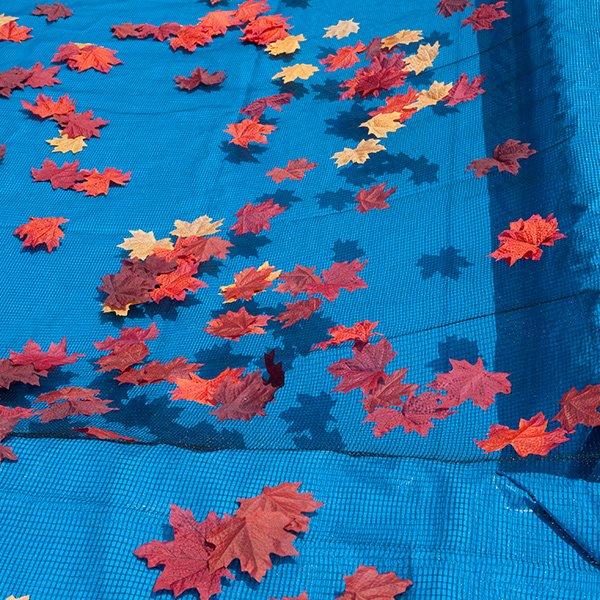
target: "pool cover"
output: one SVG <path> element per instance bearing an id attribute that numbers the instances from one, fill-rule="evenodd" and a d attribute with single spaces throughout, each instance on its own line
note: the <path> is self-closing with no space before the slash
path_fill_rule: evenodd
<path id="1" fill-rule="evenodd" d="M 65 0 L 66 5 L 35 5 L 35 0 L 3 0 L 0 11 L 0 186 L 2 235 L 0 309 L 0 598 L 126 600 L 181 598 L 344 600 L 583 600 L 600 598 L 600 367 L 598 330 L 600 169 L 598 4 L 579 0 L 466 1 L 402 0 L 246 0 Z"/>

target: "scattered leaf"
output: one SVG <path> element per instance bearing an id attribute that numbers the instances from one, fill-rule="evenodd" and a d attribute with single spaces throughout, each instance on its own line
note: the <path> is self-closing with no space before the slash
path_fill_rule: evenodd
<path id="1" fill-rule="evenodd" d="M 324 38 L 329 38 L 342 39 L 348 36 L 353 33 L 357 33 L 359 30 L 359 24 L 352 19 L 348 20 L 340 20 L 334 25 L 326 27 L 325 30 Z"/>
<path id="2" fill-rule="evenodd" d="M 294 65 L 284 67 L 272 77 L 273 80 L 281 78 L 284 84 L 289 83 L 298 79 L 307 80 L 320 69 L 314 65 L 303 63 L 299 63 Z"/>
<path id="3" fill-rule="evenodd" d="M 288 161 L 287 165 L 284 167 L 276 167 L 266 173 L 266 175 L 272 178 L 275 183 L 280 183 L 284 180 L 288 179 L 293 180 L 301 180 L 307 171 L 314 169 L 318 164 L 310 162 L 305 158 L 301 158 Z"/>
<path id="4" fill-rule="evenodd" d="M 23 240 L 23 247 L 29 247 L 34 248 L 45 244 L 47 252 L 51 252 L 59 246 L 61 238 L 64 237 L 64 233 L 59 226 L 69 221 L 61 217 L 30 217 L 28 222 L 18 227 L 14 230 L 14 235 Z"/>
<path id="5" fill-rule="evenodd" d="M 385 150 L 385 147 L 376 140 L 372 139 L 368 139 L 364 140 L 361 140 L 355 148 L 346 147 L 341 151 L 335 153 L 332 157 L 335 161 L 337 167 L 344 166 L 350 163 L 363 164 L 369 159 L 371 154 Z"/>

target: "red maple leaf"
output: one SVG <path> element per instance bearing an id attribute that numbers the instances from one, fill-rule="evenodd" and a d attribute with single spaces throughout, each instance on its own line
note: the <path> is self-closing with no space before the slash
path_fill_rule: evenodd
<path id="1" fill-rule="evenodd" d="M 379 573 L 375 567 L 360 565 L 352 575 L 344 576 L 345 586 L 344 592 L 337 600 L 394 600 L 398 595 L 403 593 L 412 585 L 412 581 L 407 579 L 401 579 L 393 572 Z"/>
<path id="2" fill-rule="evenodd" d="M 111 30 L 114 36 L 120 39 L 134 38 L 137 39 L 145 39 L 149 37 L 153 37 L 158 28 L 156 26 L 149 24 L 143 24 L 123 23 L 111 26 Z"/>
<path id="3" fill-rule="evenodd" d="M 225 132 L 231 135 L 233 139 L 228 142 L 246 149 L 251 142 L 266 144 L 268 143 L 267 136 L 277 128 L 273 125 L 260 123 L 257 119 L 245 119 L 240 122 L 229 124 Z"/>
<path id="4" fill-rule="evenodd" d="M 51 4 L 38 4 L 33 11 L 32 14 L 36 16 L 46 16 L 47 22 L 51 22 L 56 21 L 61 18 L 67 18 L 73 15 L 72 10 L 62 3 L 55 3 Z"/>
<path id="5" fill-rule="evenodd" d="M 225 303 L 233 302 L 239 300 L 250 300 L 257 294 L 269 288 L 273 282 L 278 273 L 275 268 L 267 263 L 265 263 L 259 267 L 250 267 L 234 274 L 234 283 L 220 288 L 223 295 Z"/>
<path id="6" fill-rule="evenodd" d="M 130 443 L 139 441 L 131 437 L 122 435 L 112 431 L 96 427 L 87 427 L 76 428 L 73 430 L 95 439 L 125 442 Z"/>
<path id="7" fill-rule="evenodd" d="M 384 369 L 396 355 L 387 339 L 382 339 L 376 344 L 367 344 L 361 350 L 353 348 L 353 358 L 339 360 L 328 367 L 328 371 L 336 378 L 341 378 L 340 382 L 333 390 L 345 393 L 359 388 L 366 394 L 372 393 L 385 378 Z"/>
<path id="8" fill-rule="evenodd" d="M 100 137 L 100 132 L 99 128 L 108 124 L 109 122 L 100 118 L 94 118 L 93 111 L 89 110 L 82 113 L 77 113 L 70 111 L 65 114 L 56 115 L 55 119 L 62 128 L 62 133 L 71 138 L 82 136 L 87 139 L 94 137 Z"/>
<path id="9" fill-rule="evenodd" d="M 108 73 L 113 66 L 118 65 L 123 63 L 115 55 L 116 51 L 100 46 L 92 44 L 88 44 L 81 46 L 71 43 L 59 47 L 56 53 L 52 58 L 52 62 L 65 62 L 69 68 L 82 72 L 91 69 L 104 73 Z"/>
<path id="10" fill-rule="evenodd" d="M 30 217 L 28 222 L 19 226 L 14 230 L 13 234 L 23 240 L 23 247 L 29 247 L 33 248 L 44 245 L 49 253 L 59 246 L 61 238 L 64 237 L 64 233 L 59 226 L 69 221 L 61 217 Z"/>
<path id="11" fill-rule="evenodd" d="M 409 87 L 407 93 L 388 96 L 385 100 L 385 105 L 381 106 L 374 110 L 369 112 L 369 116 L 375 116 L 379 114 L 395 112 L 400 114 L 395 120 L 402 123 L 408 120 L 417 112 L 417 108 L 406 108 L 419 99 L 419 92 L 411 87 Z"/>
<path id="12" fill-rule="evenodd" d="M 151 301 L 150 293 L 156 286 L 155 276 L 141 269 L 137 269 L 134 265 L 133 261 L 123 261 L 121 269 L 118 273 L 106 275 L 102 277 L 102 285 L 98 287 L 98 290 L 107 294 L 107 296 L 104 301 L 104 306 L 112 310 L 122 311 L 126 314 L 130 306 Z"/>
<path id="13" fill-rule="evenodd" d="M 371 210 L 389 208 L 390 205 L 386 202 L 387 198 L 396 192 L 397 187 L 392 187 L 386 190 L 387 183 L 382 183 L 369 188 L 360 190 L 356 195 L 357 207 L 356 206 L 358 212 L 364 213 Z"/>
<path id="14" fill-rule="evenodd" d="M 35 370 L 31 364 L 27 365 L 16 365 L 7 359 L 0 359 L 0 388 L 8 389 L 12 384 L 16 382 L 28 384 L 36 386 L 40 384 L 39 374 Z"/>
<path id="15" fill-rule="evenodd" d="M 175 260 L 178 262 L 182 260 L 188 260 L 198 265 L 214 258 L 224 259 L 227 255 L 232 244 L 228 241 L 218 237 L 209 237 L 192 236 L 185 238 L 178 238 L 176 242 L 173 250 L 162 250 L 156 255 L 163 257 L 168 260 Z"/>
<path id="16" fill-rule="evenodd" d="M 425 437 L 433 426 L 433 419 L 444 419 L 454 413 L 444 402 L 444 398 L 432 392 L 426 392 L 417 396 L 409 396 L 403 403 L 399 403 L 397 407 L 383 406 L 374 409 L 367 416 L 364 422 L 370 422 L 375 424 L 373 431 L 374 437 L 380 437 L 401 426 L 406 433 L 415 432 Z"/>
<path id="17" fill-rule="evenodd" d="M 75 353 L 71 354 L 67 354 L 67 342 L 65 337 L 58 343 L 51 342 L 47 351 L 43 351 L 40 345 L 32 340 L 27 341 L 21 352 L 11 351 L 9 357 L 10 362 L 14 365 L 31 365 L 37 374 L 41 376 L 47 376 L 49 371 L 57 367 L 75 363 L 78 359 L 84 355 Z"/>
<path id="18" fill-rule="evenodd" d="M 237 236 L 249 233 L 257 234 L 263 231 L 270 229 L 270 219 L 282 213 L 287 209 L 277 203 L 271 198 L 263 202 L 256 204 L 248 203 L 236 212 L 237 221 L 231 228 Z"/>
<path id="19" fill-rule="evenodd" d="M 315 312 L 321 308 L 322 302 L 319 298 L 311 298 L 307 300 L 301 300 L 290 303 L 285 303 L 285 310 L 280 313 L 275 319 L 281 323 L 283 328 L 287 328 L 299 322 L 300 321 L 309 319 Z"/>
<path id="20" fill-rule="evenodd" d="M 126 383 L 139 386 L 142 386 L 164 381 L 174 383 L 180 378 L 184 378 L 192 374 L 203 366 L 201 363 L 188 363 L 186 358 L 182 357 L 178 357 L 167 362 L 153 361 L 138 368 L 130 368 L 120 373 L 114 379 L 120 383 Z"/>
<path id="21" fill-rule="evenodd" d="M 468 6 L 471 6 L 471 2 L 468 0 L 440 0 L 437 6 L 438 13 L 445 17 L 450 17 L 455 13 L 464 11 Z"/>
<path id="22" fill-rule="evenodd" d="M 0 441 L 2 441 L 8 437 L 13 431 L 17 424 L 22 420 L 31 417 L 35 414 L 32 410 L 20 407 L 7 407 L 0 404 Z M 0 445 L 0 463 L 4 460 L 16 461 L 17 457 L 10 447 Z"/>
<path id="23" fill-rule="evenodd" d="M 295 556 L 299 554 L 292 544 L 296 534 L 308 530 L 308 517 L 303 513 L 312 513 L 323 504 L 314 500 L 311 494 L 297 492 L 300 483 L 284 483 L 277 486 L 264 489 L 260 495 L 253 498 L 239 499 L 240 507 L 233 516 L 224 518 L 207 538 L 214 549 L 209 559 L 209 566 L 212 571 L 225 567 L 235 560 L 239 560 L 241 569 L 257 581 L 261 581 L 267 570 L 272 567 L 270 555 L 285 556 Z"/>
<path id="24" fill-rule="evenodd" d="M 245 23 L 253 21 L 261 14 L 270 10 L 266 0 L 246 0 L 239 4 L 235 13 L 236 20 L 240 23 Z"/>
<path id="25" fill-rule="evenodd" d="M 320 294 L 330 301 L 335 300 L 343 289 L 349 292 L 367 288 L 367 284 L 357 273 L 363 269 L 366 263 L 356 259 L 352 261 L 333 263 L 329 269 L 323 270 L 321 274 L 322 282 L 310 284 L 307 292 L 310 294 Z"/>
<path id="26" fill-rule="evenodd" d="M 281 111 L 283 106 L 287 104 L 292 100 L 293 96 L 291 93 L 281 93 L 257 99 L 241 109 L 241 113 L 246 115 L 255 120 L 259 119 L 267 108 L 271 108 L 277 111 Z"/>
<path id="27" fill-rule="evenodd" d="M 34 105 L 26 101 L 22 101 L 22 106 L 35 115 L 43 119 L 56 117 L 68 114 L 75 111 L 75 105 L 73 100 L 67 95 L 61 96 L 56 102 L 50 97 L 40 93 L 36 98 Z"/>
<path id="28" fill-rule="evenodd" d="M 170 46 L 173 50 L 183 49 L 189 52 L 193 52 L 200 46 L 204 46 L 212 42 L 213 36 L 209 30 L 200 23 L 195 25 L 189 25 L 181 26 L 169 42 Z"/>
<path id="29" fill-rule="evenodd" d="M 309 598 L 307 592 L 303 592 L 299 595 L 294 597 L 285 597 L 280 600 L 309 600 Z M 276 600 L 278 599 L 272 598 L 270 599 L 272 600 Z"/>
<path id="30" fill-rule="evenodd" d="M 516 176 L 520 170 L 520 165 L 519 160 L 527 158 L 538 152 L 531 148 L 529 143 L 524 143 L 514 139 L 508 139 L 507 141 L 500 144 L 494 149 L 493 158 L 486 158 L 474 160 L 467 166 L 467 170 L 473 170 L 476 177 L 481 177 L 489 173 L 490 170 L 495 167 L 501 172 L 508 172 Z"/>
<path id="31" fill-rule="evenodd" d="M 21 42 L 32 37 L 28 34 L 32 29 L 18 24 L 16 19 L 7 22 L 0 26 L 0 41 L 4 41 Z"/>
<path id="32" fill-rule="evenodd" d="M 187 292 L 194 292 L 203 287 L 207 287 L 206 283 L 194 277 L 198 269 L 197 265 L 186 261 L 181 261 L 175 270 L 165 274 L 157 275 L 156 280 L 158 287 L 150 292 L 151 298 L 157 303 L 166 298 L 181 301 L 185 300 Z"/>
<path id="33" fill-rule="evenodd" d="M 288 30 L 292 28 L 287 22 L 287 17 L 284 17 L 280 14 L 268 15 L 259 16 L 249 23 L 243 30 L 242 41 L 249 42 L 258 45 L 266 46 L 268 44 L 284 38 L 288 36 Z"/>
<path id="34" fill-rule="evenodd" d="M 506 4 L 506 0 L 502 0 L 493 4 L 481 4 L 474 10 L 468 18 L 464 19 L 461 23 L 462 26 L 471 25 L 474 31 L 485 30 L 489 30 L 493 29 L 493 24 L 496 20 L 509 18 L 510 15 L 503 9 Z"/>
<path id="35" fill-rule="evenodd" d="M 204 15 L 199 21 L 200 25 L 213 36 L 223 35 L 227 32 L 228 28 L 237 24 L 235 16 L 235 11 L 231 10 L 213 10 Z"/>
<path id="36" fill-rule="evenodd" d="M 147 28 L 150 28 L 151 34 L 155 40 L 164 41 L 170 37 L 175 35 L 181 30 L 182 26 L 181 24 L 173 22 L 167 22 L 161 24 L 158 26 L 152 26 L 146 25 Z"/>
<path id="37" fill-rule="evenodd" d="M 292 272 L 284 273 L 279 277 L 283 281 L 274 291 L 282 293 L 288 292 L 294 297 L 303 293 L 309 294 L 312 289 L 317 286 L 322 284 L 322 280 L 315 272 L 315 267 L 307 267 L 300 265 L 296 265 Z"/>
<path id="38" fill-rule="evenodd" d="M 75 191 L 85 191 L 85 196 L 95 196 L 108 194 L 109 188 L 111 184 L 124 186 L 131 178 L 131 173 L 110 167 L 101 172 L 96 169 L 90 170 L 82 170 L 80 173 L 84 180 L 74 185 Z"/>
<path id="39" fill-rule="evenodd" d="M 519 429 L 515 430 L 503 425 L 494 424 L 490 426 L 487 440 L 476 441 L 477 445 L 487 453 L 501 450 L 510 444 L 520 457 L 524 457 L 532 454 L 545 456 L 554 448 L 568 440 L 566 429 L 558 428 L 550 432 L 547 429 L 548 421 L 540 411 L 529 420 L 519 419 Z"/>
<path id="40" fill-rule="evenodd" d="M 78 170 L 79 162 L 75 161 L 72 163 L 65 162 L 60 168 L 54 161 L 45 158 L 40 169 L 31 168 L 31 173 L 34 181 L 38 182 L 49 181 L 53 189 L 74 189 L 75 185 L 84 180 L 83 174 Z"/>
<path id="41" fill-rule="evenodd" d="M 435 380 L 430 384 L 430 388 L 446 393 L 445 400 L 448 406 L 458 406 L 470 399 L 475 405 L 485 410 L 493 404 L 497 393 L 510 394 L 512 385 L 508 379 L 509 373 L 499 372 L 489 372 L 485 370 L 482 359 L 478 358 L 475 365 L 466 360 L 449 359 L 452 367 L 450 372 L 437 374 Z"/>
<path id="42" fill-rule="evenodd" d="M 520 219 L 510 223 L 509 229 L 501 232 L 498 236 L 499 247 L 489 255 L 497 260 L 504 260 L 512 267 L 519 259 L 540 260 L 543 253 L 541 246 L 553 246 L 556 241 L 567 237 L 558 230 L 558 220 L 550 213 L 546 218 L 536 214 L 526 220 Z"/>
<path id="43" fill-rule="evenodd" d="M 173 79 L 180 89 L 190 91 L 202 86 L 215 86 L 220 84 L 226 79 L 226 73 L 223 71 L 217 71 L 213 73 L 209 73 L 209 71 L 201 67 L 197 67 L 191 72 L 190 76 L 177 76 Z"/>
<path id="44" fill-rule="evenodd" d="M 229 311 L 210 321 L 206 327 L 205 331 L 212 335 L 231 340 L 238 341 L 242 336 L 250 334 L 265 334 L 264 328 L 271 318 L 271 315 L 251 315 L 244 307 L 236 311 Z"/>
<path id="45" fill-rule="evenodd" d="M 450 90 L 444 100 L 448 106 L 454 106 L 460 103 L 474 100 L 479 95 L 485 93 L 485 90 L 481 86 L 485 79 L 485 76 L 474 76 L 471 82 L 469 82 L 469 77 L 464 72 Z"/>
<path id="46" fill-rule="evenodd" d="M 354 342 L 354 347 L 360 350 L 368 343 L 373 335 L 382 335 L 374 331 L 380 322 L 373 322 L 367 320 L 356 323 L 349 327 L 342 325 L 338 325 L 328 329 L 328 333 L 331 339 L 315 344 L 311 349 L 325 349 L 332 346 L 336 346 L 349 341 Z"/>
<path id="47" fill-rule="evenodd" d="M 225 378 L 214 392 L 213 401 L 217 407 L 212 413 L 220 420 L 249 420 L 256 416 L 265 416 L 265 406 L 274 399 L 275 387 L 264 381 L 260 371 L 255 371 L 239 379 Z"/>
<path id="48" fill-rule="evenodd" d="M 18 89 L 23 90 L 30 73 L 29 70 L 19 67 L 13 67 L 6 71 L 0 73 L 0 95 L 6 98 L 10 97 L 13 90 Z"/>
<path id="49" fill-rule="evenodd" d="M 309 162 L 306 158 L 301 158 L 288 161 L 287 165 L 284 167 L 276 167 L 267 172 L 266 175 L 272 178 L 275 183 L 280 183 L 286 179 L 295 180 L 299 180 L 303 179 L 306 172 L 315 168 L 318 164 Z"/>
<path id="50" fill-rule="evenodd" d="M 222 521 L 214 512 L 210 512 L 203 522 L 197 522 L 191 511 L 172 505 L 169 522 L 173 530 L 173 541 L 162 541 L 154 540 L 135 549 L 134 554 L 139 558 L 146 560 L 149 568 L 164 567 L 153 588 L 153 592 L 168 590 L 176 597 L 189 590 L 195 590 L 199 595 L 200 600 L 208 600 L 221 591 L 221 581 L 222 577 L 233 578 L 232 574 L 225 568 L 209 568 L 209 559 L 212 553 L 212 548 L 207 541 L 208 537 L 215 532 Z"/>
<path id="51" fill-rule="evenodd" d="M 418 388 L 418 385 L 404 382 L 404 379 L 407 374 L 408 370 L 404 368 L 395 371 L 389 375 L 384 373 L 379 380 L 377 384 L 363 400 L 363 404 L 366 411 L 370 413 L 379 408 L 386 408 L 392 406 L 401 406 L 403 399 L 411 399 Z"/>
<path id="52" fill-rule="evenodd" d="M 572 388 L 563 395 L 560 402 L 560 411 L 553 419 L 558 421 L 567 432 L 573 432 L 578 424 L 590 427 L 600 426 L 600 385 L 596 384 L 587 386 L 579 392 L 576 388 Z"/>
<path id="53" fill-rule="evenodd" d="M 6 153 L 6 145 L 4 144 L 0 144 L 0 160 L 1 162 Z"/>
<path id="54" fill-rule="evenodd" d="M 351 67 L 352 66 L 360 61 L 358 54 L 364 51 L 366 48 L 365 44 L 359 41 L 355 46 L 350 45 L 339 48 L 336 52 L 328 55 L 324 58 L 320 60 L 321 64 L 327 65 L 326 72 L 330 72 Z"/>
<path id="55" fill-rule="evenodd" d="M 347 88 L 340 96 L 341 99 L 347 99 L 354 98 L 357 94 L 364 98 L 370 96 L 378 97 L 381 92 L 387 90 L 404 85 L 409 72 L 405 70 L 404 53 L 388 54 L 380 53 L 374 55 L 369 66 L 357 70 L 355 77 L 340 84 L 340 87 Z"/>
<path id="56" fill-rule="evenodd" d="M 227 368 L 214 378 L 210 379 L 205 379 L 191 372 L 187 377 L 178 378 L 174 381 L 176 388 L 170 391 L 172 400 L 182 400 L 189 401 L 215 406 L 214 393 L 224 380 L 229 379 L 237 380 L 243 374 L 244 368 Z"/>
<path id="57" fill-rule="evenodd" d="M 61 67 L 52 67 L 44 68 L 43 64 L 37 61 L 28 71 L 28 75 L 25 83 L 26 87 L 37 88 L 52 86 L 61 82 L 55 76 L 59 71 Z"/>
<path id="58" fill-rule="evenodd" d="M 46 403 L 48 407 L 42 410 L 40 416 L 40 422 L 45 423 L 56 420 L 64 419 L 74 415 L 81 415 L 88 416 L 108 413 L 117 409 L 107 406 L 111 401 L 97 397 L 101 390 L 78 387 L 67 386 L 51 392 L 44 393 L 37 397 L 36 402 Z"/>
<path id="59" fill-rule="evenodd" d="M 101 371 L 106 371 L 117 370 L 122 372 L 126 370 L 130 367 L 140 362 L 150 353 L 145 341 L 154 339 L 158 336 L 159 330 L 153 322 L 148 328 L 135 327 L 131 328 L 121 328 L 118 339 L 110 336 L 99 342 L 94 342 L 94 347 L 99 350 L 110 352 L 107 356 L 101 357 L 96 363 Z"/>

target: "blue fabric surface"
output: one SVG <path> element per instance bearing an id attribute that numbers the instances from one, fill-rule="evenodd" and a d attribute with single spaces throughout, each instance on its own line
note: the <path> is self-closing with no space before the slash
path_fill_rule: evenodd
<path id="1" fill-rule="evenodd" d="M 511 18 L 496 23 L 493 30 L 476 33 L 436 14 L 435 0 L 283 0 L 271 3 L 308 39 L 292 60 L 269 57 L 262 49 L 240 43 L 236 30 L 191 54 L 171 51 L 166 43 L 112 38 L 110 26 L 123 21 L 193 23 L 210 8 L 194 0 L 69 0 L 74 16 L 52 24 L 31 15 L 31 1 L 9 0 L 0 9 L 33 29 L 33 39 L 20 44 L 0 43 L 0 70 L 49 61 L 62 42 L 90 42 L 114 48 L 123 63 L 106 74 L 60 69 L 60 87 L 15 92 L 10 100 L 0 99 L 0 141 L 10 147 L 0 167 L 1 217 L 0 356 L 34 338 L 44 346 L 66 335 L 71 351 L 86 353 L 86 359 L 52 374 L 39 388 L 15 387 L 1 393 L 1 404 L 28 406 L 37 394 L 66 384 L 97 388 L 120 409 L 102 416 L 49 423 L 22 423 L 10 442 L 20 461 L 0 464 L 0 596 L 31 594 L 31 600 L 69 598 L 103 600 L 171 597 L 166 593 L 150 594 L 157 573 L 133 556 L 133 548 L 151 539 L 165 539 L 170 503 L 192 509 L 196 517 L 235 510 L 235 500 L 282 481 L 301 481 L 324 505 L 298 543 L 300 557 L 279 561 L 259 586 L 242 577 L 224 588 L 222 599 L 277 598 L 307 590 L 311 600 L 332 599 L 359 564 L 371 564 L 415 581 L 403 599 L 590 600 L 599 597 L 600 434 L 584 427 L 548 457 L 519 459 L 512 450 L 485 455 L 472 441 L 484 438 L 492 422 L 513 426 L 540 411 L 553 417 L 564 390 L 600 382 L 598 351 L 599 130 L 597 11 L 592 3 L 555 0 L 508 2 Z M 330 156 L 365 137 L 359 125 L 381 100 L 339 101 L 338 83 L 351 72 L 324 73 L 288 87 L 297 96 L 289 107 L 268 117 L 277 127 L 268 144 L 246 152 L 227 143 L 226 127 L 251 100 L 281 91 L 270 79 L 285 64 L 316 61 L 340 46 L 405 29 L 423 29 L 427 40 L 442 43 L 435 66 L 413 80 L 421 88 L 433 81 L 455 81 L 462 73 L 486 75 L 485 94 L 473 102 L 419 112 L 365 164 L 337 170 Z M 449 366 L 448 358 L 483 359 L 490 370 L 511 372 L 512 391 L 484 412 L 468 403 L 424 437 L 397 431 L 376 440 L 365 423 L 359 393 L 337 394 L 326 366 L 349 354 L 347 349 L 309 352 L 333 324 L 374 320 L 397 352 L 392 368 L 409 367 L 411 381 L 424 385 Z M 210 285 L 185 301 L 133 309 L 126 319 L 102 314 L 98 285 L 103 274 L 117 272 L 122 255 L 117 246 L 132 228 L 167 236 L 174 220 L 209 214 L 230 228 L 241 205 L 270 198 L 289 207 L 264 234 L 236 241 L 231 257 L 202 277 Z M 212 377 L 226 367 L 258 366 L 265 351 L 275 347 L 288 378 L 264 417 L 245 422 L 218 422 L 203 405 L 170 401 L 168 384 L 129 389 L 96 372 L 92 342 L 117 333 L 121 326 L 146 326 L 154 321 L 162 333 L 150 346 L 154 360 L 183 356 L 205 364 L 199 374 Z M 218 287 L 233 281 L 233 274 L 266 261 L 287 272 L 297 264 L 325 267 L 356 258 L 369 260 L 362 274 L 369 288 L 341 296 L 308 322 L 230 343 L 207 335 L 203 327 L 223 309 Z M 115 167 L 133 173 L 130 184 L 94 199 L 31 181 L 30 170 L 51 155 L 45 140 L 55 135 L 55 123 L 33 119 L 19 104 L 41 91 L 54 97 L 66 93 L 109 123 L 77 158 L 83 168 Z M 499 233 L 515 219 L 554 212 L 567 238 L 545 252 L 541 262 L 522 261 L 512 268 L 489 259 Z M 477 180 L 464 167 L 510 137 L 530 142 L 539 152 L 523 163 L 518 178 L 498 173 Z M 62 246 L 54 253 L 23 251 L 11 232 L 29 216 L 68 217 Z M 361 188 L 384 181 L 398 188 L 388 210 L 357 214 L 352 196 Z M 198 66 L 227 71 L 227 80 L 216 90 L 184 93 L 172 80 Z M 264 173 L 302 155 L 319 164 L 303 181 L 275 185 Z M 71 428 L 85 424 L 112 429 L 145 442 L 129 446 L 75 438 Z M 351 16 L 360 23 L 360 33 L 339 43 L 322 38 L 323 28 Z M 272 314 L 282 310 L 282 295 L 265 291 L 249 307 Z"/>

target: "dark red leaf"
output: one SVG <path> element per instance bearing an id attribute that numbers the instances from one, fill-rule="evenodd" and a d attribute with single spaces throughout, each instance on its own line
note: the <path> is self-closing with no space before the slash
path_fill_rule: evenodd
<path id="1" fill-rule="evenodd" d="M 468 0 L 440 0 L 437 6 L 438 10 L 438 13 L 445 17 L 449 17 L 455 13 L 464 11 L 468 6 L 471 6 L 471 2 Z"/>
<path id="2" fill-rule="evenodd" d="M 40 4 L 36 6 L 32 14 L 36 16 L 46 16 L 46 20 L 49 22 L 55 21 L 61 18 L 67 18 L 73 15 L 73 13 L 70 8 L 61 3 L 54 3 L 52 4 Z"/>
<path id="3" fill-rule="evenodd" d="M 37 397 L 36 402 L 42 402 L 48 404 L 48 407 L 42 410 L 40 417 L 41 423 L 46 423 L 51 421 L 64 419 L 74 415 L 80 415 L 87 416 L 104 414 L 117 409 L 107 406 L 111 401 L 97 397 L 101 390 L 78 387 L 69 387 L 61 388 L 55 391 L 44 393 Z"/>
<path id="4" fill-rule="evenodd" d="M 51 369 L 61 366 L 74 363 L 84 354 L 67 354 L 67 342 L 65 337 L 58 343 L 51 342 L 47 351 L 43 351 L 40 345 L 31 339 L 26 343 L 21 352 L 10 351 L 9 361 L 15 365 L 31 365 L 37 374 L 45 377 Z"/>
<path id="5" fill-rule="evenodd" d="M 174 78 L 175 82 L 180 89 L 191 91 L 201 86 L 215 86 L 220 84 L 226 79 L 226 73 L 223 71 L 218 71 L 211 73 L 203 68 L 199 67 L 194 69 L 188 77 L 182 76 L 177 76 Z"/>
<path id="6" fill-rule="evenodd" d="M 74 189 L 75 185 L 84 179 L 82 173 L 78 170 L 79 166 L 79 162 L 75 161 L 71 163 L 66 162 L 60 167 L 53 161 L 45 158 L 40 169 L 31 168 L 31 173 L 34 181 L 38 182 L 49 181 L 53 189 Z"/>
<path id="7" fill-rule="evenodd" d="M 360 190 L 356 195 L 357 207 L 358 212 L 364 213 L 371 210 L 389 208 L 389 205 L 386 200 L 396 191 L 397 187 L 392 187 L 386 190 L 386 183 L 382 183 L 369 188 Z"/>
<path id="8" fill-rule="evenodd" d="M 178 378 L 184 378 L 201 368 L 203 365 L 199 363 L 188 363 L 186 358 L 182 357 L 178 357 L 167 362 L 152 361 L 138 368 L 130 368 L 120 373 L 114 379 L 120 383 L 126 383 L 139 386 L 142 386 L 164 381 L 175 383 Z"/>
<path id="9" fill-rule="evenodd" d="M 572 388 L 563 395 L 560 402 L 560 411 L 553 419 L 558 421 L 567 432 L 573 432 L 577 425 L 583 425 L 589 427 L 595 427 L 600 426 L 600 385 L 596 384 L 586 386 L 582 391 Z"/>
<path id="10" fill-rule="evenodd" d="M 471 25 L 474 31 L 485 30 L 489 30 L 493 29 L 493 24 L 496 20 L 508 18 L 510 15 L 503 9 L 506 4 L 506 0 L 502 0 L 492 4 L 482 4 L 477 7 L 468 18 L 464 19 L 461 23 L 462 26 Z"/>
<path id="11" fill-rule="evenodd" d="M 280 214 L 287 209 L 277 203 L 271 198 L 258 204 L 249 203 L 245 205 L 236 213 L 237 221 L 231 228 L 237 236 L 249 233 L 257 234 L 263 231 L 270 229 L 270 220 L 275 216 Z"/>
<path id="12" fill-rule="evenodd" d="M 287 104 L 292 100 L 293 96 L 291 93 L 281 93 L 257 99 L 243 108 L 242 108 L 240 112 L 254 119 L 259 119 L 267 108 L 271 108 L 278 111 L 281 111 L 283 106 Z"/>
<path id="13" fill-rule="evenodd" d="M 463 73 L 458 80 L 449 91 L 447 96 L 444 98 L 444 102 L 449 106 L 454 106 L 460 103 L 473 100 L 486 91 L 481 86 L 486 76 L 475 76 L 470 83 L 468 75 Z"/>

